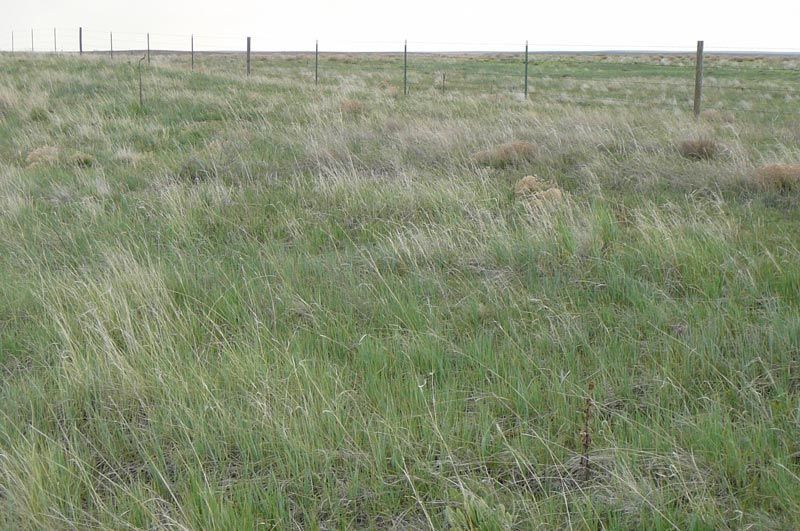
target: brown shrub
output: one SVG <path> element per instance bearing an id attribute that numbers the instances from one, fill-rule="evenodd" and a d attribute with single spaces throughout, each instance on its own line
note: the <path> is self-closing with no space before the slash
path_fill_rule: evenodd
<path id="1" fill-rule="evenodd" d="M 355 116 L 363 114 L 365 110 L 365 105 L 361 101 L 350 99 L 344 99 L 340 104 L 340 110 L 342 114 Z"/>
<path id="2" fill-rule="evenodd" d="M 474 162 L 479 165 L 488 166 L 499 169 L 525 162 L 532 162 L 538 156 L 539 150 L 535 145 L 528 142 L 518 141 L 500 145 L 494 148 L 476 153 L 473 157 Z"/>
<path id="3" fill-rule="evenodd" d="M 682 142 L 679 147 L 679 152 L 684 157 L 693 160 L 709 160 L 715 157 L 719 150 L 717 142 L 709 138 L 700 138 L 696 139 L 692 139 Z"/>
<path id="4" fill-rule="evenodd" d="M 26 160 L 27 166 L 31 167 L 43 165 L 53 165 L 57 163 L 59 155 L 59 149 L 54 146 L 42 146 L 33 150 L 27 155 Z"/>
<path id="5" fill-rule="evenodd" d="M 787 191 L 800 189 L 800 164 L 770 164 L 757 169 L 753 177 L 753 181 L 759 186 L 764 189 L 770 190 Z"/>

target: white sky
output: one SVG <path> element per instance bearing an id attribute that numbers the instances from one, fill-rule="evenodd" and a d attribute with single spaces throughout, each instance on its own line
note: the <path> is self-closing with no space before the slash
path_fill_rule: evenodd
<path id="1" fill-rule="evenodd" d="M 108 30 L 114 32 L 114 49 L 144 48 L 144 33 L 150 31 L 153 49 L 189 49 L 189 35 L 195 33 L 195 49 L 242 49 L 247 35 L 253 36 L 253 50 L 313 50 L 315 38 L 320 40 L 320 50 L 400 50 L 404 39 L 408 39 L 410 51 L 455 50 L 518 50 L 529 40 L 533 49 L 671 49 L 692 50 L 698 38 L 706 41 L 706 49 L 779 50 L 800 51 L 800 1 L 778 0 L 676 0 L 655 2 L 644 0 L 574 0 L 554 1 L 516 0 L 392 0 L 310 0 L 304 1 L 232 0 L 0 0 L 0 50 L 10 50 L 13 30 L 16 50 L 31 50 L 31 28 L 35 28 L 34 41 L 36 51 L 53 51 L 53 27 L 58 27 L 58 49 L 77 50 L 77 27 L 84 26 L 84 50 L 109 48 Z"/>

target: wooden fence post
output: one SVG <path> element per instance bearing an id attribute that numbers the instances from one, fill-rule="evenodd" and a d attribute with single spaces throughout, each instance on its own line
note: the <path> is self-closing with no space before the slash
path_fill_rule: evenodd
<path id="1" fill-rule="evenodd" d="M 319 46 L 318 39 L 315 44 L 315 85 L 318 85 L 319 81 Z"/>
<path id="2" fill-rule="evenodd" d="M 404 95 L 408 95 L 407 64 L 407 39 L 404 43 Z"/>
<path id="3" fill-rule="evenodd" d="M 82 27 L 79 27 L 79 55 L 83 55 L 83 32 Z"/>
<path id="4" fill-rule="evenodd" d="M 698 41 L 697 44 L 696 67 L 694 99 L 694 107 L 693 109 L 695 118 L 699 117 L 701 110 L 701 106 L 703 82 L 703 70 L 704 48 L 704 41 Z"/>
<path id="5" fill-rule="evenodd" d="M 446 74 L 445 72 L 442 72 L 442 79 L 441 88 L 443 95 L 445 92 Z"/>
<path id="6" fill-rule="evenodd" d="M 247 42 L 246 65 L 246 70 L 247 76 L 250 76 L 251 68 L 251 37 L 247 36 Z"/>
<path id="7" fill-rule="evenodd" d="M 524 97 L 527 102 L 529 92 L 528 81 L 529 56 L 529 48 L 528 41 L 526 41 L 525 50 L 524 78 Z"/>
<path id="8" fill-rule="evenodd" d="M 194 70 L 194 37 L 192 33 L 191 38 L 191 70 Z"/>

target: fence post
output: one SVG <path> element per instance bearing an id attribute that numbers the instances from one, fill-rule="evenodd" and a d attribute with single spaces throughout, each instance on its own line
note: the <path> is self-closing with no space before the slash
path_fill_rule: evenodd
<path id="1" fill-rule="evenodd" d="M 79 27 L 79 55 L 83 55 L 83 34 L 82 27 Z"/>
<path id="2" fill-rule="evenodd" d="M 445 91 L 446 76 L 445 72 L 442 72 L 442 92 L 444 95 Z"/>
<path id="3" fill-rule="evenodd" d="M 148 31 L 147 36 L 147 62 L 149 66 L 150 64 L 150 35 Z"/>
<path id="4" fill-rule="evenodd" d="M 315 85 L 318 85 L 319 79 L 319 46 L 318 39 L 315 44 Z"/>
<path id="5" fill-rule="evenodd" d="M 35 30 L 31 29 L 31 51 L 32 53 L 35 51 L 34 42 L 34 31 Z"/>
<path id="6" fill-rule="evenodd" d="M 12 54 L 13 54 L 15 50 L 14 47 L 14 33 L 12 29 L 11 36 L 11 50 Z"/>
<path id="7" fill-rule="evenodd" d="M 54 48 L 54 53 L 58 54 L 57 53 L 57 37 L 56 28 L 53 29 Z"/>
<path id="8" fill-rule="evenodd" d="M 704 48 L 704 41 L 697 41 L 696 69 L 694 97 L 694 107 L 693 109 L 695 118 L 699 117 L 701 110 L 701 105 L 703 81 L 703 70 Z"/>
<path id="9" fill-rule="evenodd" d="M 524 80 L 524 97 L 527 102 L 529 92 L 528 81 L 529 54 L 529 48 L 528 41 L 526 41 L 525 50 L 525 54 L 524 75 L 525 79 Z"/>
<path id="10" fill-rule="evenodd" d="M 408 95 L 407 72 L 407 39 L 404 43 L 404 95 Z"/>
<path id="11" fill-rule="evenodd" d="M 251 68 L 251 37 L 247 36 L 247 43 L 246 66 L 246 70 L 247 76 L 250 76 Z"/>
<path id="12" fill-rule="evenodd" d="M 110 56 L 113 61 L 113 32 L 110 32 Z"/>
<path id="13" fill-rule="evenodd" d="M 191 70 L 194 70 L 194 37 L 192 33 L 191 38 Z"/>

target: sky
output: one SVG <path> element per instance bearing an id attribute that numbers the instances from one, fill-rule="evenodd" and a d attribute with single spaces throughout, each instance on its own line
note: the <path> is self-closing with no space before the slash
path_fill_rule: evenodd
<path id="1" fill-rule="evenodd" d="M 0 50 L 11 50 L 13 36 L 15 50 L 31 50 L 31 28 L 35 51 L 53 51 L 55 42 L 56 50 L 75 51 L 78 44 L 78 27 L 84 27 L 84 50 L 108 50 L 112 30 L 115 49 L 143 49 L 149 31 L 153 49 L 189 49 L 192 33 L 195 37 L 195 50 L 244 49 L 246 36 L 251 36 L 254 51 L 312 50 L 318 38 L 321 50 L 402 50 L 404 39 L 409 41 L 409 51 L 486 50 L 519 50 L 529 41 L 531 50 L 636 49 L 675 51 L 694 49 L 697 40 L 705 40 L 707 50 L 800 51 L 800 32 L 796 31 L 800 13 L 800 1 L 777 0 L 744 1 L 730 0 L 681 0 L 663 1 L 633 0 L 586 1 L 484 0 L 408 0 L 387 2 L 378 0 L 300 0 L 279 2 L 264 0 L 36 0 L 1 0 L 3 16 L 0 25 Z"/>

